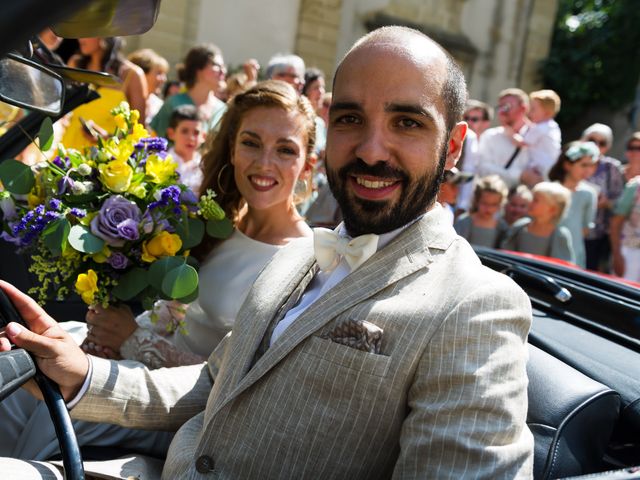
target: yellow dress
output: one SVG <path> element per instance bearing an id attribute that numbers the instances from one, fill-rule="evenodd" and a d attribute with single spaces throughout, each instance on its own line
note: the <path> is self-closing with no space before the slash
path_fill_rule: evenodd
<path id="1" fill-rule="evenodd" d="M 110 134 L 114 132 L 116 126 L 113 115 L 111 117 L 110 111 L 122 102 L 128 100 L 122 90 L 108 87 L 99 87 L 95 90 L 100 94 L 100 98 L 80 106 L 73 110 L 70 122 L 66 129 L 62 139 L 63 145 L 67 148 L 81 149 L 97 144 L 88 139 L 83 133 L 83 129 L 80 119 L 91 120 Z"/>

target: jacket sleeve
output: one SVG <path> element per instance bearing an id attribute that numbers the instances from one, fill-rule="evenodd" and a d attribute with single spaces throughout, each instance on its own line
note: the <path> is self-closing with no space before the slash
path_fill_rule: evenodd
<path id="1" fill-rule="evenodd" d="M 407 400 L 408 414 L 402 426 L 399 457 L 394 470 L 393 479 L 456 478 L 496 479 L 532 478 L 533 438 L 526 424 L 527 401 L 526 340 L 531 320 L 531 309 L 528 296 L 508 278 L 504 277 L 498 281 L 489 281 L 470 293 L 449 314 L 421 357 Z"/>

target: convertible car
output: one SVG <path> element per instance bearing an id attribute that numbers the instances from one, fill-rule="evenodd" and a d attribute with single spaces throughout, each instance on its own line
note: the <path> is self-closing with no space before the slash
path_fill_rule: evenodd
<path id="1" fill-rule="evenodd" d="M 513 278 L 530 295 L 534 316 L 529 341 L 529 403 L 528 424 L 535 437 L 534 475 L 536 479 L 565 478 L 586 475 L 592 479 L 623 479 L 640 478 L 640 403 L 640 287 L 636 285 L 541 258 L 478 247 L 477 253 L 485 265 Z M 99 74 L 65 71 L 40 52 L 33 55 L 28 39 L 46 25 L 58 23 L 57 32 L 69 37 L 118 35 L 138 33 L 154 24 L 160 0 L 98 0 L 88 3 L 82 0 L 23 0 L 11 3 L 0 21 L 0 96 L 3 101 L 28 108 L 31 113 L 0 137 L 0 160 L 18 155 L 36 134 L 45 114 L 57 119 L 97 95 L 87 84 L 107 81 Z M 0 354 L 0 400 L 33 375 L 47 392 L 48 402 L 60 441 L 67 478 L 84 478 L 81 460 L 106 458 L 113 453 L 78 448 L 64 403 L 53 385 L 36 372 L 30 357 L 22 350 Z M 24 290 L 29 288 L 31 280 L 27 271 L 28 261 L 3 244 L 0 277 L 12 282 Z M 19 69 L 37 69 L 39 82 L 49 82 L 50 87 L 18 88 L 8 79 L 12 66 Z M 84 318 L 84 303 L 69 301 L 47 305 L 47 309 L 59 318 Z M 12 306 L 0 297 L 0 311 L 5 322 L 15 317 Z M 46 101 L 34 92 L 50 92 Z"/>

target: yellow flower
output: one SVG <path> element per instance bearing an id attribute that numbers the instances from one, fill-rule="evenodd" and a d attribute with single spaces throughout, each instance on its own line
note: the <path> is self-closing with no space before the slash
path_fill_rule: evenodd
<path id="1" fill-rule="evenodd" d="M 137 197 L 141 199 L 145 198 L 147 193 L 146 191 L 145 184 L 143 183 L 139 183 L 137 184 L 132 184 L 128 190 L 128 193 Z"/>
<path id="2" fill-rule="evenodd" d="M 93 304 L 95 294 L 98 290 L 97 283 L 97 275 L 95 271 L 91 269 L 89 269 L 86 274 L 79 274 L 76 281 L 75 286 L 76 290 L 81 296 L 83 301 L 89 305 Z"/>
<path id="3" fill-rule="evenodd" d="M 134 144 L 138 142 L 143 138 L 150 137 L 149 133 L 142 124 L 137 123 L 133 125 L 132 133 L 125 137 Z"/>
<path id="4" fill-rule="evenodd" d="M 165 182 L 175 175 L 175 170 L 178 166 L 169 154 L 164 160 L 157 155 L 153 154 L 148 157 L 145 166 L 145 173 L 150 177 L 152 182 L 159 184 Z"/>
<path id="5" fill-rule="evenodd" d="M 140 112 L 136 109 L 132 109 L 130 115 L 130 119 L 133 124 L 136 124 L 138 121 L 140 117 Z"/>
<path id="6" fill-rule="evenodd" d="M 111 191 L 119 193 L 128 191 L 133 175 L 133 169 L 125 162 L 115 160 L 106 164 L 102 164 L 98 166 L 100 173 L 100 178 L 103 184 Z"/>
<path id="7" fill-rule="evenodd" d="M 122 130 L 126 130 L 127 128 L 126 120 L 123 114 L 121 113 L 116 115 L 115 114 L 114 120 L 117 127 Z"/>
<path id="8" fill-rule="evenodd" d="M 162 231 L 157 235 L 147 242 L 144 242 L 142 246 L 142 260 L 150 263 L 163 256 L 174 256 L 182 247 L 182 239 L 176 234 L 170 233 L 166 231 Z"/>

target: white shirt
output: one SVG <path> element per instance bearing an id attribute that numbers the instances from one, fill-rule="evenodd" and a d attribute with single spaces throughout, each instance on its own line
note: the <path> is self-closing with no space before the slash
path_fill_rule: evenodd
<path id="1" fill-rule="evenodd" d="M 532 124 L 523 137 L 529 153 L 529 162 L 526 168 L 533 168 L 546 178 L 549 170 L 556 162 L 561 152 L 561 130 L 557 123 L 552 119 L 541 122 Z"/>
<path id="2" fill-rule="evenodd" d="M 517 147 L 511 141 L 510 137 L 505 134 L 502 126 L 488 129 L 480 136 L 479 147 L 480 161 L 478 165 L 478 173 L 482 176 L 497 174 L 503 179 L 509 188 L 516 186 L 520 183 L 520 178 L 529 161 L 528 148 L 521 148 L 514 160 L 508 169 L 505 168 Z M 524 136 L 526 132 L 527 126 L 522 127 L 519 133 Z"/>

